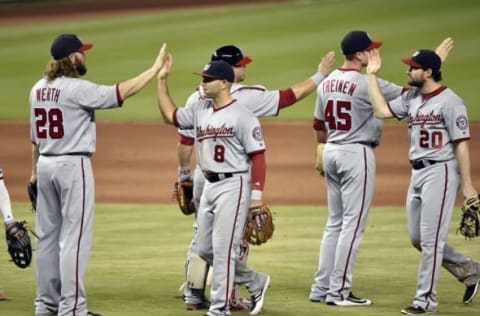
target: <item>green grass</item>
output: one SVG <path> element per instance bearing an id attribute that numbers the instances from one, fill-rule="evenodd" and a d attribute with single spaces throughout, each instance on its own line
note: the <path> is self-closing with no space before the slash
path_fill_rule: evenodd
<path id="1" fill-rule="evenodd" d="M 276 228 L 274 238 L 262 247 L 251 247 L 249 263 L 252 268 L 271 274 L 272 280 L 262 315 L 288 316 L 339 315 L 373 316 L 398 315 L 401 308 L 411 303 L 414 295 L 419 258 L 419 254 L 410 245 L 407 236 L 405 214 L 402 208 L 375 208 L 371 211 L 355 269 L 353 287 L 356 295 L 366 296 L 374 301 L 374 306 L 354 308 L 337 308 L 308 302 L 309 291 L 317 265 L 319 244 L 327 214 L 325 207 L 273 206 Z M 192 217 L 182 216 L 175 205 L 98 205 L 95 221 L 94 242 L 86 279 L 88 306 L 106 316 L 141 315 L 203 315 L 202 312 L 185 312 L 178 288 L 182 282 L 185 253 L 192 234 Z M 5 244 L 0 242 L 0 280 L 10 300 L 0 303 L 0 312 L 2 316 L 32 315 L 35 292 L 34 266 L 21 271 L 8 261 Z M 437 315 L 477 315 L 480 302 L 479 297 L 470 305 L 464 305 L 461 300 L 465 288 L 442 269 L 438 290 L 438 299 L 440 303 Z M 448 242 L 462 253 L 479 259 L 480 247 L 478 240 L 466 241 L 454 233 L 460 210 L 456 210 Z M 33 225 L 34 219 L 26 204 L 14 203 L 17 219 L 26 219 Z"/>
<path id="2" fill-rule="evenodd" d="M 0 26 L 0 67 L 1 71 L 0 120 L 28 120 L 28 95 L 31 87 L 40 76 L 49 57 L 49 46 L 57 34 L 71 32 L 95 43 L 94 49 L 87 53 L 89 71 L 86 78 L 99 83 L 111 84 L 130 78 L 151 65 L 162 42 L 166 41 L 174 55 L 174 70 L 170 81 L 173 98 L 181 105 L 200 80 L 190 73 L 202 68 L 216 47 L 227 44 L 237 44 L 255 60 L 248 68 L 248 83 L 254 84 L 261 83 L 270 88 L 285 88 L 313 74 L 322 55 L 329 50 L 337 51 L 337 66 L 342 60 L 339 44 L 344 34 L 353 29 L 365 29 L 374 37 L 384 41 L 382 52 L 384 63 L 382 77 L 401 84 L 406 84 L 405 67 L 398 59 L 410 55 L 418 48 L 435 48 L 444 37 L 452 36 L 456 45 L 444 68 L 444 83 L 453 88 L 466 101 L 472 120 L 480 121 L 480 109 L 477 105 L 480 67 L 477 59 L 480 46 L 480 2 L 475 0 L 405 0 L 396 2 L 380 0 L 353 0 L 345 1 L 325 0 L 321 1 L 294 1 L 290 3 L 277 3 L 182 10 L 125 15 L 69 18 L 59 21 L 47 21 Z M 141 93 L 126 102 L 123 109 L 112 111 L 99 111 L 99 120 L 160 120 L 156 105 L 154 84 L 149 84 Z M 280 118 L 287 120 L 311 120 L 315 95 L 311 95 L 295 107 L 282 111 Z"/>

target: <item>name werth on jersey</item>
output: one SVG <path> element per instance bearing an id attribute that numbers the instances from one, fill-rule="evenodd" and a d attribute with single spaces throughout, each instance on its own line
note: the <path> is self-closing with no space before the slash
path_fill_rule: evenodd
<path id="1" fill-rule="evenodd" d="M 36 90 L 36 96 L 37 102 L 58 102 L 59 96 L 61 92 L 61 90 L 60 89 L 47 87 L 48 88 L 41 88 Z"/>
<path id="2" fill-rule="evenodd" d="M 352 96 L 355 91 L 357 84 L 346 80 L 328 79 L 323 81 L 322 85 L 323 93 L 329 93 L 336 92 L 346 94 Z"/>
<path id="3" fill-rule="evenodd" d="M 412 116 L 410 112 L 409 115 L 409 125 L 422 125 L 422 126 L 427 124 L 429 125 L 433 125 L 438 124 L 443 122 L 443 116 L 441 113 L 435 114 L 433 110 L 428 114 L 424 114 L 424 113 L 417 112 L 415 116 Z"/>
<path id="4" fill-rule="evenodd" d="M 197 129 L 197 139 L 200 140 L 208 138 L 229 137 L 233 137 L 235 134 L 234 127 L 229 127 L 224 123 L 219 127 L 214 127 L 209 124 L 204 128 L 201 127 L 203 126 L 198 126 Z"/>

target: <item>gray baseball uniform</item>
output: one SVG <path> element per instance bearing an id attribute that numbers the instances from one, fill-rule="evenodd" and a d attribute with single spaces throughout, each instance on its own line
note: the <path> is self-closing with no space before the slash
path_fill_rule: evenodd
<path id="1" fill-rule="evenodd" d="M 4 221 L 5 224 L 9 224 L 14 222 L 14 217 L 12 211 L 10 198 L 9 193 L 5 184 L 3 170 L 0 164 L 0 210 L 2 214 Z"/>
<path id="2" fill-rule="evenodd" d="M 94 209 L 94 180 L 90 157 L 95 151 L 96 132 L 94 110 L 119 107 L 120 103 L 116 86 L 102 86 L 78 78 L 62 77 L 49 82 L 44 77 L 34 85 L 30 93 L 31 117 L 31 141 L 38 146 L 40 156 L 37 163 L 38 195 L 36 218 L 36 231 L 39 236 L 36 246 L 36 267 L 37 289 L 35 304 L 37 314 L 52 312 L 60 316 L 69 315 L 85 316 L 87 312 L 85 290 L 83 281 L 87 266 L 92 240 Z"/>
<path id="3" fill-rule="evenodd" d="M 232 96 L 237 99 L 241 99 L 246 108 L 252 112 L 256 117 L 267 116 L 276 116 L 279 112 L 280 94 L 278 90 L 269 91 L 265 87 L 258 85 L 250 86 L 237 83 L 233 83 L 231 87 Z M 256 288 L 264 275 L 248 267 L 247 263 L 248 255 L 238 257 L 235 267 L 235 276 L 234 283 L 241 284 L 250 287 Z M 194 172 L 193 183 L 194 181 L 194 202 L 198 210 L 202 193 L 205 185 L 205 178 L 198 164 Z M 196 290 L 190 289 L 187 285 L 184 289 L 185 302 L 199 304 L 204 294 L 197 295 Z M 197 244 L 197 224 L 195 220 L 194 227 L 194 234 L 187 253 L 187 265 L 191 256 L 198 253 Z M 201 93 L 201 86 L 199 89 L 190 96 L 186 104 L 186 107 L 196 106 L 199 101 L 204 99 Z M 184 137 L 195 139 L 195 130 L 191 129 L 179 129 L 179 133 Z"/>
<path id="4" fill-rule="evenodd" d="M 421 307 L 427 311 L 435 311 L 438 304 L 436 286 L 438 281 L 440 269 L 440 263 L 460 281 L 468 286 L 477 282 L 480 276 L 479 265 L 472 260 L 465 257 L 446 244 L 447 237 L 455 202 L 456 195 L 461 183 L 457 161 L 455 157 L 455 142 L 470 138 L 468 118 L 466 108 L 462 100 L 451 90 L 444 86 L 427 95 L 421 95 L 419 88 L 413 88 L 389 104 L 392 114 L 399 119 L 408 118 L 409 156 L 413 168 L 407 196 L 406 207 L 409 232 L 411 241 L 422 253 L 417 283 L 416 293 L 413 304 Z"/>
<path id="5" fill-rule="evenodd" d="M 195 128 L 195 147 L 197 162 L 205 177 L 205 185 L 200 199 L 197 219 L 198 225 L 198 254 L 212 265 L 215 272 L 212 279 L 211 300 L 209 315 L 225 315 L 229 313 L 229 306 L 228 301 L 234 281 L 235 262 L 239 252 L 241 239 L 248 209 L 250 202 L 251 180 L 249 171 L 250 165 L 249 154 L 265 150 L 265 146 L 258 119 L 246 109 L 246 103 L 241 99 L 236 99 L 232 104 L 215 111 L 211 100 L 198 99 L 194 104 L 177 110 L 175 114 L 176 125 L 182 128 Z M 255 282 L 248 288 L 251 293 L 259 291 L 263 283 Z"/>
<path id="6" fill-rule="evenodd" d="M 345 300 L 350 295 L 354 265 L 360 243 L 363 237 L 368 213 L 373 198 L 376 169 L 374 149 L 379 143 L 382 129 L 382 121 L 374 117 L 368 94 L 366 76 L 359 71 L 348 69 L 336 69 L 319 86 L 317 90 L 318 95 L 314 115 L 314 129 L 326 131 L 327 139 L 323 153 L 324 169 L 328 192 L 328 217 L 320 247 L 318 270 L 315 276 L 315 283 L 311 286 L 310 300 L 315 301 L 325 301 L 329 302 Z M 387 99 L 392 99 L 400 95 L 402 87 L 379 79 L 382 92 Z"/>

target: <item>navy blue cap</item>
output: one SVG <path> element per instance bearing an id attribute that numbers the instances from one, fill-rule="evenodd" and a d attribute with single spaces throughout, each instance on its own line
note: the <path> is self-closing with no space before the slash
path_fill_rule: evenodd
<path id="1" fill-rule="evenodd" d="M 235 75 L 232 66 L 228 63 L 222 60 L 212 61 L 206 65 L 201 73 L 193 73 L 203 77 L 207 77 L 212 78 L 225 80 L 229 82 L 234 82 Z"/>
<path id="2" fill-rule="evenodd" d="M 54 59 L 58 60 L 66 57 L 72 53 L 77 52 L 82 52 L 87 50 L 93 47 L 93 43 L 84 43 L 74 34 L 62 34 L 57 37 L 54 41 L 51 46 L 51 54 Z"/>
<path id="3" fill-rule="evenodd" d="M 344 55 L 351 55 L 357 52 L 368 51 L 380 47 L 383 43 L 382 41 L 372 40 L 370 36 L 364 31 L 352 31 L 346 34 L 341 43 L 342 51 Z"/>
<path id="4" fill-rule="evenodd" d="M 417 68 L 425 69 L 425 70 L 430 68 L 435 73 L 439 71 L 441 66 L 441 60 L 439 56 L 433 50 L 425 49 L 420 49 L 415 52 L 411 57 L 407 58 L 402 58 L 402 62 L 412 67 Z"/>
<path id="5" fill-rule="evenodd" d="M 212 54 L 211 59 L 212 61 L 217 60 L 223 60 L 233 66 L 241 66 L 249 64 L 253 60 L 249 56 L 245 56 L 240 48 L 236 46 L 232 45 L 227 45 L 219 48 Z"/>

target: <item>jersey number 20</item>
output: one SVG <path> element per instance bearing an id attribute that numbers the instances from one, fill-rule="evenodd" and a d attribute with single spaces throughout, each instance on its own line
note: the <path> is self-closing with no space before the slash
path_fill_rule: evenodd
<path id="1" fill-rule="evenodd" d="M 36 129 L 38 138 L 45 138 L 49 137 L 52 139 L 59 139 L 64 136 L 63 119 L 63 115 L 60 109 L 54 108 L 48 110 L 43 108 L 35 108 L 34 112 L 36 120 Z"/>
<path id="2" fill-rule="evenodd" d="M 337 100 L 336 102 L 330 99 L 327 102 L 324 115 L 325 117 L 325 122 L 327 123 L 330 130 L 334 130 L 349 131 L 351 128 L 351 117 L 350 113 L 351 107 L 351 102 L 347 101 L 343 101 Z"/>

